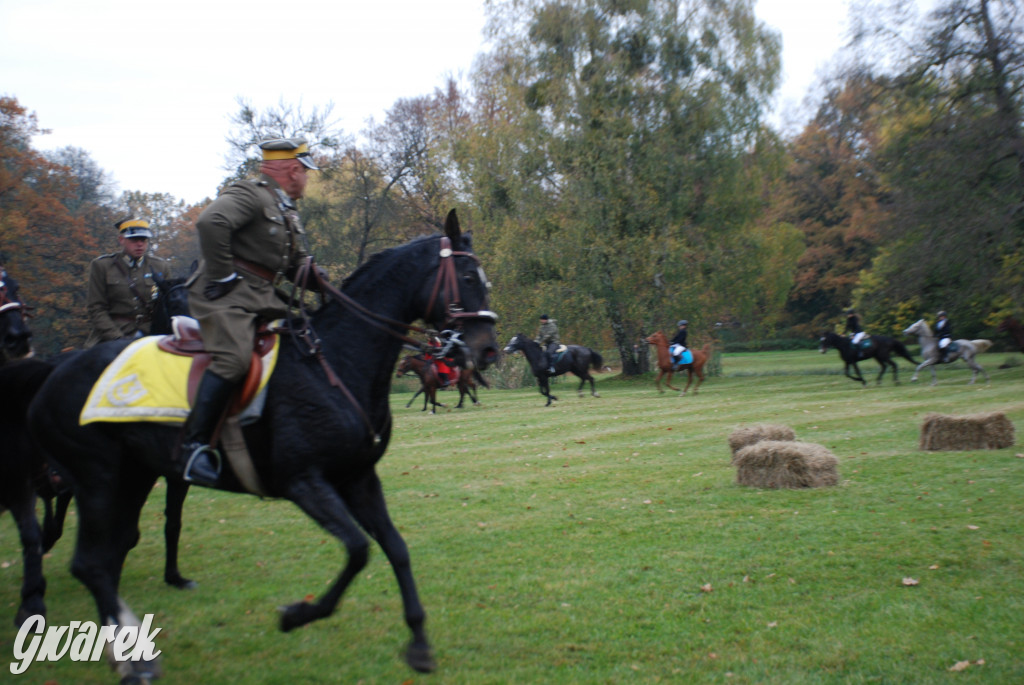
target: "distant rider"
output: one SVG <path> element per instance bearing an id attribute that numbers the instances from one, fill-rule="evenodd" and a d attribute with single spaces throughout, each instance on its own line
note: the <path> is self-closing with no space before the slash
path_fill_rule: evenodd
<path id="1" fill-rule="evenodd" d="M 545 352 L 545 358 L 547 365 L 547 373 L 550 375 L 555 375 L 554 360 L 554 356 L 560 344 L 558 328 L 555 320 L 550 318 L 546 313 L 540 316 L 540 325 L 536 341 Z"/>
<path id="2" fill-rule="evenodd" d="M 677 322 L 677 332 L 670 342 L 669 348 L 673 358 L 674 363 L 678 364 L 681 363 L 682 356 L 686 349 L 687 344 L 688 324 L 688 320 L 681 320 Z"/>
<path id="3" fill-rule="evenodd" d="M 854 347 L 859 350 L 860 343 L 866 335 L 860 324 L 858 316 L 853 308 L 847 311 L 847 318 L 845 328 L 845 332 L 852 334 L 851 342 Z"/>
<path id="4" fill-rule="evenodd" d="M 937 312 L 938 319 L 935 329 L 935 336 L 938 340 L 938 345 L 941 364 L 948 362 L 948 348 L 952 340 L 952 325 L 945 310 Z"/>

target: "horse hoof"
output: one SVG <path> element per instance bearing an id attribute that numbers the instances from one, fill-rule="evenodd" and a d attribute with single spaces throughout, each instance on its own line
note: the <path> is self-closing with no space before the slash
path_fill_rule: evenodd
<path id="1" fill-rule="evenodd" d="M 23 624 L 30 618 L 35 615 L 42 615 L 45 619 L 46 612 L 40 600 L 40 607 L 36 609 L 31 609 L 21 606 L 16 613 L 14 620 L 14 627 L 20 629 Z"/>
<path id="2" fill-rule="evenodd" d="M 432 650 L 428 647 L 417 647 L 410 645 L 406 653 L 406 661 L 411 668 L 421 673 L 428 673 L 432 672 L 437 668 L 432 654 Z"/>
<path id="3" fill-rule="evenodd" d="M 295 628 L 303 626 L 316 619 L 316 612 L 315 607 L 307 602 L 301 602 L 286 606 L 277 608 L 281 614 L 280 628 L 282 632 L 288 632 Z"/>
<path id="4" fill-rule="evenodd" d="M 181 590 L 194 590 L 198 588 L 198 583 L 190 579 L 182 578 L 177 578 L 179 579 L 167 580 L 166 584 Z"/>

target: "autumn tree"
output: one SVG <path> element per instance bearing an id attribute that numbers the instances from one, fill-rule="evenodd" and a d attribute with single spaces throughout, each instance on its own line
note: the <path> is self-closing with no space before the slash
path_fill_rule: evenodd
<path id="1" fill-rule="evenodd" d="M 869 267 L 879 245 L 883 216 L 884 192 L 874 157 L 877 143 L 877 121 L 875 114 L 883 87 L 866 74 L 855 70 L 830 78 L 815 116 L 788 146 L 788 168 L 772 206 L 772 212 L 801 231 L 806 247 L 798 260 L 794 283 L 786 303 L 787 323 L 802 335 L 817 335 L 841 319 L 842 310 L 851 305 L 861 271 Z"/>
<path id="2" fill-rule="evenodd" d="M 68 167 L 51 161 L 32 147 L 32 137 L 48 133 L 39 126 L 36 115 L 28 112 L 14 97 L 0 97 L 0 251 L 4 255 L 7 269 L 21 284 L 22 297 L 35 307 L 32 325 L 35 346 L 43 353 L 50 353 L 83 340 L 87 331 L 84 313 L 84 295 L 83 266 L 95 251 L 95 243 L 85 230 L 82 219 L 75 216 L 69 208 L 78 206 L 81 191 L 77 180 Z"/>
<path id="3" fill-rule="evenodd" d="M 1022 143 L 1022 85 L 1024 81 L 1024 15 L 1018 0 L 945 0 L 920 25 L 919 37 L 911 45 L 909 66 L 891 75 L 898 87 L 882 116 L 878 160 L 891 194 L 885 233 L 886 247 L 865 278 L 857 298 L 882 318 L 908 300 L 919 303 L 917 314 L 948 308 L 964 334 L 979 330 L 995 308 L 1006 307 L 1024 251 L 1024 147 Z"/>
<path id="4" fill-rule="evenodd" d="M 561 317 L 564 331 L 581 342 L 599 341 L 607 330 L 628 374 L 637 372 L 633 347 L 643 334 L 668 325 L 685 313 L 699 331 L 724 316 L 751 317 L 757 308 L 747 288 L 767 266 L 773 248 L 792 256 L 791 241 L 758 240 L 751 230 L 763 206 L 761 183 L 777 149 L 763 142 L 762 112 L 778 78 L 778 38 L 755 19 L 750 1 L 682 2 L 667 0 L 523 0 L 494 4 L 487 29 L 496 51 L 480 61 L 476 79 L 479 103 L 472 145 L 479 154 L 466 172 L 477 182 L 473 192 L 486 217 L 502 227 L 492 241 L 502 263 L 495 300 L 516 310 L 518 325 L 532 327 L 541 308 Z M 533 305 L 528 318 L 523 303 Z"/>

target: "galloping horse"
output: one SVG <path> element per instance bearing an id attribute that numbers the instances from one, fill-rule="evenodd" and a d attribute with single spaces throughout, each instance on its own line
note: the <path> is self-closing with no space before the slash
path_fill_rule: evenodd
<path id="1" fill-rule="evenodd" d="M 376 254 L 343 281 L 341 290 L 324 281 L 308 261 L 296 276 L 297 284 L 313 279 L 328 299 L 317 311 L 305 315 L 302 328 L 280 336 L 277 366 L 267 385 L 264 409 L 260 418 L 242 429 L 255 470 L 268 496 L 289 499 L 344 544 L 348 557 L 334 583 L 317 602 L 299 602 L 282 609 L 280 628 L 286 632 L 332 614 L 350 583 L 367 564 L 371 537 L 382 547 L 396 576 L 412 638 L 404 656 L 411 667 L 424 673 L 435 668 L 424 626 L 425 617 L 412 572 L 408 548 L 388 514 L 375 465 L 384 454 L 391 436 L 390 379 L 403 343 L 413 341 L 405 333 L 418 318 L 435 330 L 460 328 L 474 362 L 483 369 L 496 360 L 495 315 L 488 310 L 489 285 L 453 210 L 447 217 L 444 236 L 427 236 Z M 140 511 L 156 478 L 180 479 L 173 459 L 179 431 L 176 427 L 138 422 L 78 425 L 80 413 L 96 380 L 126 345 L 118 342 L 101 344 L 58 366 L 40 389 L 28 412 L 33 439 L 72 477 L 79 517 L 78 537 L 71 569 L 94 596 L 102 625 L 113 625 L 117 633 L 141 623 L 119 595 L 122 564 L 137 541 Z M 121 676 L 142 684 L 156 676 L 156 664 L 142 661 L 119 664 Z M 236 473 L 226 468 L 217 489 L 239 492 L 246 491 Z"/>
<path id="2" fill-rule="evenodd" d="M 538 383 L 540 393 L 547 397 L 546 407 L 558 398 L 550 393 L 549 378 L 571 372 L 581 379 L 577 390 L 579 397 L 583 396 L 582 389 L 585 382 L 589 381 L 592 396 L 597 397 L 601 396 L 596 392 L 594 377 L 588 372 L 590 368 L 599 372 L 603 367 L 603 358 L 599 353 L 588 347 L 572 345 L 567 346 L 565 353 L 556 357 L 554 362 L 555 374 L 549 374 L 544 352 L 538 343 L 520 332 L 512 338 L 503 350 L 507 354 L 522 350 Z"/>
<path id="3" fill-rule="evenodd" d="M 984 339 L 969 340 L 961 339 L 954 341 L 958 348 L 949 352 L 946 359 L 942 361 L 935 336 L 925 319 L 920 319 L 905 330 L 903 335 L 917 335 L 921 348 L 921 353 L 925 360 L 917 366 L 911 381 L 917 381 L 919 371 L 927 366 L 930 370 L 932 377 L 932 385 L 937 384 L 937 379 L 934 365 L 941 363 L 951 363 L 961 358 L 973 371 L 971 379 L 968 384 L 973 384 L 977 378 L 978 372 L 985 376 L 986 382 L 990 381 L 988 374 L 975 360 L 976 355 L 987 350 L 992 345 L 991 341 Z"/>
<path id="4" fill-rule="evenodd" d="M 694 393 L 698 394 L 699 388 L 704 380 L 703 369 L 712 352 L 712 344 L 707 342 L 702 349 L 689 348 L 694 360 L 687 364 L 674 364 L 669 349 L 668 339 L 663 332 L 658 331 L 645 338 L 645 342 L 655 346 L 658 362 L 659 373 L 656 379 L 656 387 L 661 394 L 665 391 L 660 388 L 661 377 L 666 376 L 666 386 L 674 391 L 680 390 L 670 385 L 674 372 L 685 369 L 688 374 L 687 383 L 681 394 L 685 395 L 696 373 L 698 380 Z"/>
<path id="5" fill-rule="evenodd" d="M 0 434 L 4 439 L 4 447 L 0 454 L 0 508 L 9 508 L 15 517 L 22 542 L 24 565 L 22 600 L 14 620 L 18 626 L 33 614 L 45 615 L 45 582 L 42 572 L 42 557 L 62 536 L 66 513 L 72 498 L 71 489 L 59 491 L 50 479 L 46 463 L 31 443 L 26 426 L 28 407 L 39 388 L 56 367 L 81 352 L 67 352 L 52 360 L 24 359 L 0 367 Z M 193 588 L 195 583 L 181 575 L 177 563 L 182 511 L 188 488 L 187 482 L 168 481 L 165 511 L 165 533 L 166 551 L 164 580 L 170 585 L 181 588 Z M 182 288 L 185 278 L 171 280 L 157 280 L 158 292 L 154 308 L 153 333 L 170 333 L 170 316 L 188 314 L 187 292 Z M 35 514 L 36 497 L 43 499 L 44 519 L 41 529 Z M 164 318 L 157 318 L 160 311 Z"/>
<path id="6" fill-rule="evenodd" d="M 420 378 L 421 386 L 406 405 L 407 409 L 422 392 L 424 396 L 424 407 L 422 411 L 426 411 L 429 402 L 431 408 L 430 413 L 435 413 L 436 406 L 445 407 L 445 405 L 436 401 L 436 395 L 438 390 L 442 389 L 441 382 L 436 366 L 422 354 L 406 356 L 399 363 L 395 377 L 402 377 L 408 373 L 414 373 Z M 455 384 L 460 394 L 459 402 L 455 408 L 462 408 L 465 396 L 469 396 L 474 405 L 479 406 L 476 390 L 478 384 L 474 378 L 474 370 L 458 366 L 454 366 L 457 372 Z"/>
<path id="7" fill-rule="evenodd" d="M 918 362 L 911 355 L 903 343 L 890 337 L 873 335 L 869 336 L 872 344 L 867 350 L 857 347 L 847 338 L 830 331 L 821 336 L 819 349 L 822 354 L 826 353 L 830 347 L 838 351 L 845 365 L 844 370 L 845 376 L 866 386 L 866 382 L 861 373 L 856 362 L 872 358 L 876 359 L 881 368 L 875 383 L 880 385 L 887 367 L 892 369 L 894 384 L 899 384 L 898 377 L 898 368 L 892 357 L 894 353 L 906 359 L 916 366 Z M 855 371 L 856 375 L 850 373 L 851 368 Z"/>

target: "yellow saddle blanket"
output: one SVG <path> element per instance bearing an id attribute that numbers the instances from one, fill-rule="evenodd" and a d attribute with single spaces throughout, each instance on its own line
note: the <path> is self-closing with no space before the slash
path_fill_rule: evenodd
<path id="1" fill-rule="evenodd" d="M 193 357 L 165 352 L 157 346 L 160 336 L 149 336 L 138 339 L 127 346 L 104 371 L 93 387 L 80 415 L 80 424 L 85 425 L 92 422 L 154 422 L 174 424 L 184 423 L 190 409 L 188 398 L 188 377 Z M 276 363 L 280 340 L 274 335 L 273 343 L 262 358 L 263 364 L 256 397 L 264 390 Z"/>

